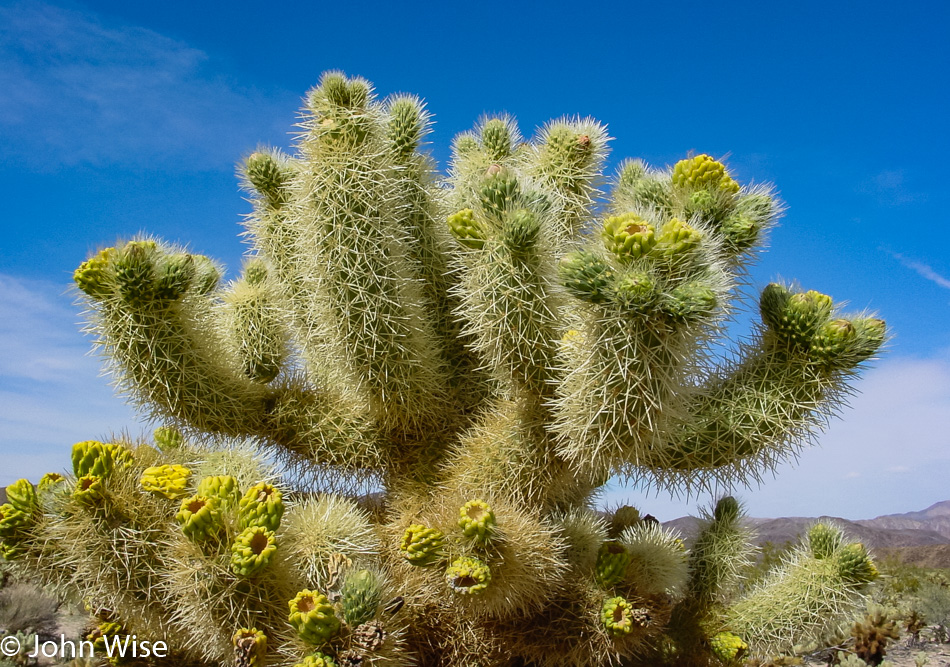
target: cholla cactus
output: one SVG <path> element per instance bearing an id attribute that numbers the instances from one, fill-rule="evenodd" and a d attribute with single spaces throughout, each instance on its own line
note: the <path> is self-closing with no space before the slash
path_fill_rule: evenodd
<path id="1" fill-rule="evenodd" d="M 260 148 L 239 167 L 254 207 L 245 224 L 253 248 L 238 277 L 226 283 L 216 262 L 159 239 L 137 238 L 97 252 L 74 273 L 94 334 L 123 395 L 161 424 L 152 445 L 88 441 L 74 446 L 72 478 L 17 485 L 0 517 L 4 554 L 63 591 L 80 597 L 131 634 L 167 641 L 176 664 L 369 665 L 616 665 L 640 655 L 658 663 L 701 664 L 735 656 L 745 642 L 754 651 L 783 647 L 822 625 L 818 620 L 851 604 L 875 571 L 863 547 L 818 535 L 781 570 L 738 601 L 733 590 L 750 549 L 738 504 L 726 498 L 706 517 L 704 530 L 689 551 L 675 534 L 628 507 L 606 522 L 591 510 L 592 495 L 614 474 L 669 490 L 746 483 L 797 451 L 840 405 L 858 368 L 885 340 L 884 322 L 865 314 L 847 315 L 827 295 L 774 283 L 761 292 L 761 323 L 726 362 L 713 357 L 754 255 L 783 208 L 770 187 L 741 185 L 722 162 L 701 154 L 663 170 L 628 160 L 613 179 L 603 177 L 608 139 L 605 127 L 590 119 L 557 119 L 526 141 L 510 116 L 487 118 L 454 141 L 450 175 L 440 180 L 421 146 L 431 124 L 421 100 L 405 94 L 379 101 L 366 81 L 329 72 L 306 98 L 296 155 Z"/>

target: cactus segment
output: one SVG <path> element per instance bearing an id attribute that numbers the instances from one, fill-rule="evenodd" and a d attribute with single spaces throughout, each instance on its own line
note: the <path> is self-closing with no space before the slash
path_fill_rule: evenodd
<path id="1" fill-rule="evenodd" d="M 492 170 L 482 183 L 479 192 L 481 205 L 486 214 L 500 220 L 505 212 L 515 208 L 521 194 L 520 186 L 516 178 L 508 170 L 503 169 Z"/>
<path id="2" fill-rule="evenodd" d="M 413 565 L 420 566 L 426 566 L 432 564 L 442 557 L 442 547 L 445 535 L 437 529 L 427 527 L 421 524 L 413 524 L 408 527 L 403 536 L 400 545 L 400 550 L 407 561 Z"/>
<path id="3" fill-rule="evenodd" d="M 280 209 L 287 201 L 286 187 L 289 181 L 290 175 L 286 170 L 282 168 L 277 159 L 273 155 L 263 152 L 255 152 L 248 157 L 244 164 L 244 173 L 248 181 L 261 195 L 269 208 L 273 210 Z"/>
<path id="4" fill-rule="evenodd" d="M 479 559 L 472 557 L 463 557 L 454 561 L 447 569 L 445 575 L 446 583 L 453 592 L 464 595 L 478 595 L 487 589 L 491 582 L 492 576 L 489 566 Z"/>
<path id="5" fill-rule="evenodd" d="M 241 667 L 264 667 L 266 661 L 267 645 L 267 638 L 265 633 L 255 628 L 239 628 L 232 637 L 232 643 L 234 650 L 235 663 Z"/>
<path id="6" fill-rule="evenodd" d="M 595 577 L 597 582 L 601 587 L 609 589 L 620 583 L 624 578 L 632 557 L 622 543 L 612 540 L 603 543 L 599 549 L 595 569 Z"/>
<path id="7" fill-rule="evenodd" d="M 851 543 L 841 548 L 838 558 L 838 572 L 844 580 L 857 584 L 865 584 L 877 578 L 879 574 L 864 545 L 860 543 Z"/>
<path id="8" fill-rule="evenodd" d="M 840 549 L 842 542 L 842 534 L 840 530 L 827 524 L 821 523 L 816 523 L 808 530 L 808 543 L 813 557 L 817 559 L 825 559 L 830 558 Z"/>
<path id="9" fill-rule="evenodd" d="M 117 252 L 113 262 L 114 276 L 118 292 L 124 301 L 132 308 L 142 308 L 148 305 L 155 296 L 155 290 L 154 243 L 146 241 L 133 241 L 128 243 Z"/>
<path id="10" fill-rule="evenodd" d="M 489 542 L 496 525 L 496 518 L 488 504 L 481 500 L 476 499 L 467 502 L 460 510 L 460 518 L 458 523 L 465 536 L 483 543 Z"/>
<path id="11" fill-rule="evenodd" d="M 334 608 L 322 593 L 305 589 L 297 594 L 293 600 L 289 601 L 289 622 L 296 631 L 299 637 L 311 645 L 319 646 L 327 642 L 339 632 L 341 625 L 340 620 L 336 617 Z"/>
<path id="12" fill-rule="evenodd" d="M 226 475 L 204 477 L 199 483 L 196 490 L 197 495 L 215 499 L 218 505 L 222 511 L 226 511 L 231 508 L 237 506 L 242 496 L 240 490 L 237 480 L 232 476 Z"/>
<path id="13" fill-rule="evenodd" d="M 513 253 L 526 250 L 534 245 L 538 238 L 541 229 L 538 217 L 532 212 L 526 209 L 518 209 L 506 213 L 504 217 L 503 242 Z"/>
<path id="14" fill-rule="evenodd" d="M 239 534 L 231 548 L 231 570 L 239 576 L 247 577 L 252 576 L 266 567 L 271 560 L 277 549 L 276 539 L 273 531 L 268 530 L 260 526 L 250 526 Z"/>
<path id="15" fill-rule="evenodd" d="M 673 288 L 664 304 L 664 310 L 671 319 L 677 322 L 688 323 L 700 321 L 714 314 L 718 303 L 715 292 L 703 282 L 693 282 Z"/>
<path id="16" fill-rule="evenodd" d="M 481 135 L 482 146 L 490 160 L 494 162 L 499 162 L 510 156 L 512 151 L 512 139 L 510 130 L 507 124 L 504 120 L 495 118 L 486 122 L 482 128 Z"/>
<path id="17" fill-rule="evenodd" d="M 673 168 L 672 181 L 674 188 L 693 191 L 705 188 L 721 191 L 728 194 L 737 194 L 740 188 L 737 182 L 729 176 L 724 165 L 705 154 L 701 154 L 689 159 L 680 160 Z"/>
<path id="18" fill-rule="evenodd" d="M 631 528 L 637 525 L 641 522 L 641 517 L 638 509 L 629 505 L 623 505 L 615 510 L 611 516 L 608 525 L 608 535 L 613 539 L 619 537 L 626 529 Z"/>
<path id="19" fill-rule="evenodd" d="M 748 648 L 748 644 L 742 640 L 739 636 L 729 632 L 719 632 L 710 639 L 710 646 L 714 655 L 724 663 L 729 664 L 743 657 Z"/>
<path id="20" fill-rule="evenodd" d="M 425 129 L 425 114 L 418 99 L 403 96 L 393 101 L 389 108 L 389 119 L 386 130 L 388 138 L 398 159 L 404 160 L 414 153 L 419 144 Z"/>
<path id="21" fill-rule="evenodd" d="M 238 519 L 239 526 L 243 529 L 253 526 L 259 526 L 275 532 L 279 527 L 284 511 L 284 505 L 280 490 L 269 484 L 262 482 L 249 488 L 239 502 Z"/>
<path id="22" fill-rule="evenodd" d="M 656 283 L 649 273 L 643 272 L 628 274 L 617 279 L 612 287 L 612 301 L 625 310 L 632 313 L 646 314 L 656 306 L 658 296 Z"/>
<path id="23" fill-rule="evenodd" d="M 577 251 L 568 254 L 563 257 L 559 265 L 559 277 L 562 284 L 567 288 L 570 293 L 579 298 L 592 303 L 602 303 L 608 299 L 608 287 L 613 276 L 613 272 L 607 263 L 597 256 L 587 251 Z"/>
<path id="24" fill-rule="evenodd" d="M 210 498 L 199 494 L 186 499 L 182 503 L 179 511 L 176 515 L 176 520 L 181 527 L 184 534 L 193 541 L 200 542 L 218 537 L 224 527 L 222 523 L 216 498 Z"/>
<path id="25" fill-rule="evenodd" d="M 630 212 L 619 216 L 608 217 L 603 226 L 602 237 L 606 248 L 624 262 L 628 262 L 639 258 L 651 252 L 657 242 L 654 226 L 635 213 Z"/>
<path id="26" fill-rule="evenodd" d="M 447 223 L 450 231 L 460 244 L 466 247 L 477 250 L 482 248 L 487 237 L 481 226 L 474 218 L 474 213 L 472 209 L 464 209 L 447 217 Z"/>
<path id="27" fill-rule="evenodd" d="M 33 514 L 37 507 L 37 495 L 36 490 L 28 479 L 20 479 L 6 487 L 6 494 L 8 503 L 21 512 L 29 516 Z"/>
<path id="28" fill-rule="evenodd" d="M 341 589 L 341 596 L 344 616 L 344 620 L 349 627 L 354 628 L 373 619 L 382 601 L 382 582 L 377 574 L 368 570 L 351 570 L 345 575 Z"/>
<path id="29" fill-rule="evenodd" d="M 149 467 L 144 470 L 140 480 L 140 485 L 144 491 L 158 494 L 170 499 L 176 499 L 187 495 L 187 488 L 192 472 L 184 466 L 176 464 Z"/>
<path id="30" fill-rule="evenodd" d="M 10 503 L 6 503 L 0 506 L 0 539 L 5 540 L 11 540 L 22 531 L 29 527 L 31 520 L 30 514 L 28 514 L 15 507 Z"/>
<path id="31" fill-rule="evenodd" d="M 154 295 L 156 299 L 167 301 L 174 301 L 180 299 L 190 287 L 195 275 L 194 258 L 188 253 L 177 253 L 172 255 L 164 256 L 158 262 L 156 268 L 156 279 Z"/>

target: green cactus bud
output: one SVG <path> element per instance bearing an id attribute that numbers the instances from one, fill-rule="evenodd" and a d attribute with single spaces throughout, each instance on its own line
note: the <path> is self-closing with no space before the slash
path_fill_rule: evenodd
<path id="1" fill-rule="evenodd" d="M 37 491 L 39 495 L 51 492 L 57 488 L 61 488 L 66 479 L 62 474 L 50 472 L 43 475 L 37 486 Z"/>
<path id="2" fill-rule="evenodd" d="M 655 306 L 657 299 L 656 283 L 650 275 L 642 272 L 626 275 L 617 280 L 613 286 L 612 293 L 613 302 L 630 312 L 643 314 L 648 312 Z"/>
<path id="3" fill-rule="evenodd" d="M 710 638 L 710 646 L 714 655 L 723 663 L 729 664 L 743 657 L 748 648 L 748 644 L 742 640 L 739 636 L 729 632 L 721 632 Z"/>
<path id="4" fill-rule="evenodd" d="M 483 210 L 488 214 L 500 219 L 505 211 L 512 209 L 520 198 L 520 186 L 516 178 L 507 170 L 503 169 L 491 170 L 487 178 L 483 181 L 479 191 L 480 200 Z"/>
<path id="5" fill-rule="evenodd" d="M 246 260 L 243 270 L 243 278 L 250 286 L 259 286 L 266 282 L 268 274 L 267 264 L 262 259 L 255 257 Z"/>
<path id="6" fill-rule="evenodd" d="M 272 209 L 280 209 L 287 201 L 287 193 L 285 189 L 290 179 L 290 172 L 283 168 L 275 157 L 269 153 L 263 152 L 255 152 L 248 157 L 244 164 L 244 173 L 248 181 L 260 194 L 264 199 L 268 207 Z"/>
<path id="7" fill-rule="evenodd" d="M 763 323 L 771 329 L 776 330 L 782 325 L 787 304 L 791 296 L 791 292 L 783 286 L 777 283 L 771 283 L 764 288 L 760 297 L 760 311 Z"/>
<path id="8" fill-rule="evenodd" d="M 607 249 L 623 261 L 631 261 L 639 258 L 649 253 L 656 244 L 655 228 L 636 213 L 627 213 L 622 215 L 608 217 L 604 224 L 602 232 L 602 238 Z"/>
<path id="9" fill-rule="evenodd" d="M 26 479 L 19 479 L 12 484 L 6 487 L 6 494 L 8 503 L 18 510 L 29 516 L 33 514 L 37 507 L 37 497 L 36 490 L 30 481 Z"/>
<path id="10" fill-rule="evenodd" d="M 503 241 L 509 249 L 516 252 L 527 249 L 534 245 L 540 232 L 540 222 L 534 213 L 526 209 L 519 209 L 505 214 L 505 224 L 503 234 Z"/>
<path id="11" fill-rule="evenodd" d="M 864 545 L 860 543 L 851 543 L 841 548 L 838 557 L 838 571 L 841 577 L 847 581 L 858 584 L 865 584 L 877 578 L 879 574 Z"/>
<path id="12" fill-rule="evenodd" d="M 349 570 L 344 578 L 341 588 L 341 596 L 345 623 L 352 628 L 356 627 L 374 618 L 382 601 L 382 583 L 376 573 L 368 570 Z"/>
<path id="13" fill-rule="evenodd" d="M 175 427 L 158 427 L 153 433 L 153 438 L 156 445 L 161 451 L 166 452 L 180 448 L 184 443 L 184 438 L 180 430 Z"/>
<path id="14" fill-rule="evenodd" d="M 500 161 L 510 156 L 512 149 L 512 140 L 510 131 L 504 120 L 498 119 L 491 119 L 484 124 L 481 131 L 481 139 L 483 148 L 491 161 Z"/>
<path id="15" fill-rule="evenodd" d="M 293 666 L 295 667 L 338 667 L 338 663 L 329 656 L 318 652 L 304 657 L 302 661 Z"/>
<path id="16" fill-rule="evenodd" d="M 728 194 L 737 194 L 740 188 L 737 182 L 729 176 L 724 165 L 705 154 L 701 154 L 690 159 L 681 160 L 674 166 L 672 178 L 673 186 L 678 189 L 687 190 L 698 190 L 703 188 L 716 189 Z"/>
<path id="17" fill-rule="evenodd" d="M 77 478 L 73 493 L 73 498 L 83 505 L 98 505 L 105 497 L 105 486 L 101 477 L 93 474 L 89 474 Z"/>
<path id="18" fill-rule="evenodd" d="M 219 476 L 211 476 L 203 478 L 199 483 L 196 490 L 198 495 L 216 499 L 219 508 L 223 511 L 227 511 L 229 508 L 237 506 L 241 498 L 241 494 L 237 480 L 233 477 L 228 475 L 221 475 Z"/>
<path id="19" fill-rule="evenodd" d="M 0 506 L 0 539 L 9 540 L 13 538 L 19 533 L 28 528 L 31 522 L 31 518 L 29 514 L 17 508 L 10 503 L 6 503 Z"/>
<path id="20" fill-rule="evenodd" d="M 232 637 L 232 644 L 234 648 L 235 662 L 239 667 L 264 667 L 266 659 L 267 647 L 267 637 L 263 632 L 254 628 L 239 628 Z"/>
<path id="21" fill-rule="evenodd" d="M 173 465 L 163 465 L 150 467 L 144 470 L 140 480 L 140 485 L 143 490 L 161 495 L 170 499 L 176 499 L 187 495 L 186 489 L 192 472 L 182 465 L 175 464 Z"/>
<path id="22" fill-rule="evenodd" d="M 623 166 L 617 183 L 622 187 L 634 186 L 640 181 L 644 179 L 648 176 L 648 169 L 646 164 L 640 159 L 627 161 Z"/>
<path id="23" fill-rule="evenodd" d="M 465 133 L 459 136 L 455 139 L 453 147 L 456 156 L 460 156 L 477 151 L 479 147 L 476 138 L 470 134 Z"/>
<path id="24" fill-rule="evenodd" d="M 124 301 L 131 306 L 138 308 L 146 306 L 155 296 L 155 271 L 153 261 L 153 243 L 145 241 L 134 241 L 128 243 L 116 253 L 113 263 L 113 267 L 117 288 Z"/>
<path id="25" fill-rule="evenodd" d="M 319 592 L 308 590 L 303 590 L 297 594 L 295 598 L 288 603 L 290 611 L 289 620 L 300 638 L 312 645 L 318 646 L 325 643 L 339 632 L 341 624 L 326 596 Z"/>
<path id="26" fill-rule="evenodd" d="M 559 265 L 559 277 L 561 282 L 574 296 L 592 303 L 601 303 L 607 300 L 607 288 L 613 274 L 607 263 L 592 253 L 585 251 L 576 251 L 568 254 L 563 257 Z"/>
<path id="27" fill-rule="evenodd" d="M 437 529 L 418 524 L 412 524 L 405 532 L 401 540 L 400 549 L 407 561 L 413 565 L 422 566 L 430 565 L 442 557 L 442 547 L 445 535 Z"/>
<path id="28" fill-rule="evenodd" d="M 195 268 L 195 275 L 193 283 L 197 294 L 202 295 L 207 295 L 216 289 L 219 283 L 221 276 L 220 271 L 208 257 L 201 255 L 192 255 Z"/>
<path id="29" fill-rule="evenodd" d="M 585 134 L 580 134 L 567 125 L 557 125 L 548 131 L 545 143 L 541 149 L 540 158 L 546 173 L 555 174 L 565 170 L 572 171 L 589 164 L 594 154 L 590 137 Z"/>
<path id="30" fill-rule="evenodd" d="M 489 542 L 496 525 L 495 515 L 487 503 L 479 499 L 474 499 L 467 502 L 460 510 L 460 518 L 458 524 L 466 537 L 474 539 L 479 542 L 485 543 Z"/>
<path id="31" fill-rule="evenodd" d="M 645 164 L 641 161 L 635 160 L 627 164 L 621 173 L 618 184 L 618 189 L 627 194 L 632 196 L 635 203 L 643 208 L 667 211 L 672 207 L 672 194 L 669 180 L 659 174 L 650 174 Z"/>
<path id="32" fill-rule="evenodd" d="M 838 529 L 823 523 L 816 523 L 808 530 L 808 543 L 813 557 L 820 560 L 829 558 L 833 556 L 841 546 L 842 538 L 842 533 Z"/>
<path id="33" fill-rule="evenodd" d="M 634 609 L 627 599 L 618 596 L 606 599 L 603 604 L 601 612 L 601 621 L 608 634 L 617 637 L 621 637 L 631 634 L 635 628 L 645 626 L 649 621 L 648 611 L 644 609 Z"/>
<path id="34" fill-rule="evenodd" d="M 110 263 L 116 252 L 115 248 L 110 247 L 103 250 L 81 264 L 74 273 L 74 281 L 81 290 L 92 298 L 100 298 L 108 294 L 108 271 Z"/>
<path id="35" fill-rule="evenodd" d="M 620 583 L 624 578 L 631 559 L 630 555 L 622 543 L 611 540 L 603 543 L 599 549 L 595 569 L 595 577 L 598 584 L 605 588 L 610 588 Z"/>
<path id="36" fill-rule="evenodd" d="M 830 316 L 833 304 L 830 296 L 811 290 L 807 292 L 792 294 L 787 300 L 781 317 L 773 329 L 781 338 L 796 346 L 807 348 L 815 335 Z"/>
<path id="37" fill-rule="evenodd" d="M 487 236 L 481 225 L 474 218 L 474 213 L 472 209 L 464 209 L 447 217 L 447 221 L 450 231 L 461 245 L 474 249 L 481 249 Z"/>
<path id="38" fill-rule="evenodd" d="M 260 526 L 250 526 L 242 531 L 237 537 L 231 548 L 231 569 L 236 575 L 246 577 L 252 576 L 266 567 L 277 549 L 277 544 L 274 532 Z"/>
<path id="39" fill-rule="evenodd" d="M 224 528 L 216 499 L 200 495 L 195 495 L 183 501 L 179 510 L 175 517 L 183 532 L 189 539 L 195 542 L 200 542 L 217 538 Z"/>
<path id="40" fill-rule="evenodd" d="M 716 296 L 712 289 L 700 282 L 692 282 L 677 287 L 672 290 L 664 305 L 664 310 L 674 321 L 688 323 L 698 321 L 713 314 L 718 304 Z"/>
<path id="41" fill-rule="evenodd" d="M 856 364 L 872 356 L 886 340 L 886 324 L 884 320 L 876 318 L 856 318 L 852 323 L 855 328 L 856 336 L 849 356 L 852 364 Z"/>
<path id="42" fill-rule="evenodd" d="M 389 120 L 387 128 L 387 135 L 393 147 L 395 154 L 401 159 L 405 159 L 415 151 L 421 138 L 424 127 L 424 119 L 420 102 L 412 97 L 400 97 L 393 102 L 389 110 Z"/>
<path id="43" fill-rule="evenodd" d="M 619 537 L 623 531 L 640 523 L 641 519 L 639 510 L 632 506 L 624 505 L 615 510 L 610 519 L 608 526 L 608 534 L 612 539 Z"/>
<path id="44" fill-rule="evenodd" d="M 739 212 L 734 212 L 723 221 L 720 229 L 727 249 L 734 254 L 738 254 L 747 250 L 754 246 L 758 240 L 762 225 L 754 218 Z"/>
<path id="45" fill-rule="evenodd" d="M 733 496 L 725 496 L 717 502 L 713 512 L 713 517 L 715 521 L 720 523 L 725 522 L 733 522 L 737 520 L 741 513 L 741 507 L 738 501 Z"/>
<path id="46" fill-rule="evenodd" d="M 260 526 L 275 532 L 279 527 L 284 511 L 284 505 L 280 490 L 269 484 L 262 482 L 249 488 L 239 502 L 238 520 L 239 526 L 243 529 L 252 526 Z"/>
<path id="47" fill-rule="evenodd" d="M 670 261 L 676 261 L 691 256 L 701 243 L 702 235 L 699 231 L 677 218 L 673 218 L 664 224 L 657 238 L 657 242 L 652 255 Z"/>
<path id="48" fill-rule="evenodd" d="M 463 557 L 454 561 L 446 570 L 445 579 L 449 587 L 456 593 L 466 595 L 476 595 L 482 593 L 490 584 L 492 576 L 489 566 L 479 559 L 472 557 Z"/>
<path id="49" fill-rule="evenodd" d="M 830 362 L 846 352 L 851 346 L 857 335 L 855 328 L 849 320 L 841 318 L 825 322 L 819 329 L 811 342 L 810 351 L 815 358 L 824 362 Z"/>
<path id="50" fill-rule="evenodd" d="M 154 295 L 155 299 L 173 301 L 182 297 L 190 286 L 195 274 L 194 259 L 189 253 L 178 253 L 173 255 L 162 257 L 156 267 L 156 278 Z"/>
<path id="51" fill-rule="evenodd" d="M 704 189 L 692 193 L 690 196 L 686 206 L 686 212 L 687 216 L 698 214 L 709 218 L 716 210 L 718 201 L 714 193 Z"/>

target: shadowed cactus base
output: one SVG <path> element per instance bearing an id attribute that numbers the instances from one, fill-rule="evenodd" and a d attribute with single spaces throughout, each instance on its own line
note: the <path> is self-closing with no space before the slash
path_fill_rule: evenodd
<path id="1" fill-rule="evenodd" d="M 367 81 L 331 71 L 305 98 L 294 155 L 259 147 L 238 168 L 253 207 L 243 222 L 251 249 L 238 274 L 225 280 L 223 266 L 174 243 L 142 236 L 99 250 L 73 276 L 95 340 L 120 393 L 158 425 L 152 443 L 85 441 L 72 447 L 72 474 L 14 483 L 0 513 L 3 557 L 128 634 L 168 642 L 171 664 L 294 667 L 705 665 L 727 665 L 745 650 L 758 657 L 806 641 L 854 606 L 876 572 L 866 550 L 829 527 L 815 527 L 795 556 L 751 589 L 741 579 L 753 552 L 739 504 L 727 496 L 708 512 L 689 550 L 677 534 L 627 506 L 603 518 L 592 509 L 597 492 L 613 476 L 662 490 L 695 492 L 756 482 L 778 463 L 793 457 L 840 407 L 858 371 L 885 341 L 885 323 L 867 313 L 847 313 L 826 294 L 773 283 L 760 292 L 761 321 L 722 359 L 728 320 L 746 299 L 747 271 L 784 208 L 771 186 L 743 185 L 723 162 L 703 153 L 662 168 L 631 159 L 605 174 L 609 138 L 605 126 L 590 118 L 561 118 L 524 138 L 510 115 L 487 117 L 454 140 L 448 176 L 440 176 L 423 147 L 432 122 L 421 100 L 408 94 L 379 99 Z"/>

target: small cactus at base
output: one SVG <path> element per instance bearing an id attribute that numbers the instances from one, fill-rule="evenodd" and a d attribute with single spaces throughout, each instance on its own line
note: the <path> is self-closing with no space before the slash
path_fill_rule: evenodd
<path id="1" fill-rule="evenodd" d="M 372 571 L 366 570 L 349 570 L 345 576 L 341 588 L 341 599 L 344 615 L 344 620 L 348 626 L 354 628 L 374 618 L 382 601 L 382 590 L 380 577 Z"/>
<path id="2" fill-rule="evenodd" d="M 317 646 L 324 644 L 336 635 L 340 629 L 340 620 L 336 617 L 334 608 L 329 602 L 326 596 L 319 592 L 304 590 L 288 603 L 290 609 L 289 622 L 296 631 L 299 637 L 308 643 Z"/>
<path id="3" fill-rule="evenodd" d="M 477 558 L 469 557 L 463 557 L 453 562 L 446 571 L 445 579 L 450 589 L 456 593 L 466 595 L 477 595 L 487 589 L 491 582 L 492 576 L 489 566 Z"/>
<path id="4" fill-rule="evenodd" d="M 140 485 L 143 490 L 163 496 L 169 499 L 179 498 L 187 494 L 187 488 L 192 472 L 184 466 L 177 464 L 150 467 L 144 470 L 140 480 Z"/>
<path id="5" fill-rule="evenodd" d="M 403 536 L 399 547 L 405 559 L 413 565 L 424 566 L 432 564 L 442 556 L 442 547 L 445 535 L 439 530 L 427 527 L 421 524 L 414 524 L 408 527 Z"/>
<path id="6" fill-rule="evenodd" d="M 255 628 L 241 628 L 234 633 L 232 640 L 236 667 L 262 667 L 266 664 L 267 640 L 265 633 Z"/>

